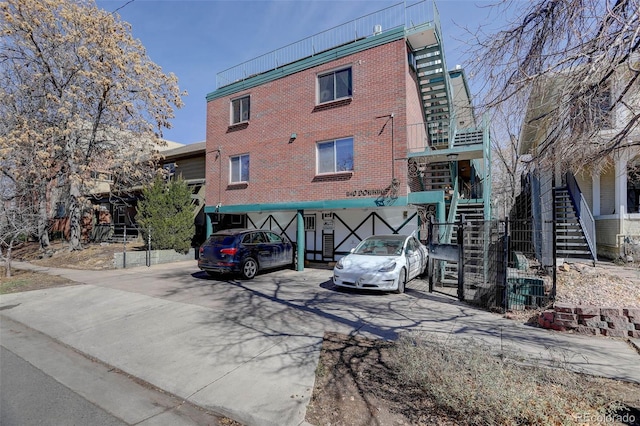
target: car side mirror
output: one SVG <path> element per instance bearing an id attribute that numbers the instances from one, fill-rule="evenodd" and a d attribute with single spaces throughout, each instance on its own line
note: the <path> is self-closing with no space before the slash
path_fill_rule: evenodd
<path id="1" fill-rule="evenodd" d="M 355 248 L 351 248 L 350 253 L 354 253 L 355 252 Z"/>

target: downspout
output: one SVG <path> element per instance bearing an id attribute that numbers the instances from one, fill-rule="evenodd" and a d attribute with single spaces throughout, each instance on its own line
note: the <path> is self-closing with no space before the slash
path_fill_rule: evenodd
<path id="1" fill-rule="evenodd" d="M 304 221 L 303 210 L 298 210 L 296 216 L 297 224 L 296 247 L 296 253 L 293 255 L 297 258 L 296 269 L 298 271 L 304 271 L 304 250 L 306 246 L 304 226 Z"/>
<path id="2" fill-rule="evenodd" d="M 394 135 L 394 113 L 390 113 L 391 123 L 391 139 L 392 157 L 391 162 L 392 160 L 392 181 L 395 181 L 395 156 Z"/>
<path id="3" fill-rule="evenodd" d="M 222 176 L 222 172 L 221 149 L 221 145 L 218 148 L 212 151 L 216 153 L 216 157 L 214 158 L 214 162 L 219 159 L 220 159 L 219 171 L 219 175 L 218 202 L 216 205 L 216 214 L 220 214 L 218 212 L 221 205 L 221 196 Z M 206 226 L 206 231 L 207 239 L 213 232 L 213 226 L 210 214 L 205 214 Z"/>

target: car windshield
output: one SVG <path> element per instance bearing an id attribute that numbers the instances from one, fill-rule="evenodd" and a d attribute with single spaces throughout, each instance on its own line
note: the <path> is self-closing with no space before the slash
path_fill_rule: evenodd
<path id="1" fill-rule="evenodd" d="M 387 256 L 392 255 L 399 256 L 402 252 L 404 238 L 397 238 L 393 239 L 389 238 L 374 239 L 365 240 L 358 246 L 354 252 L 356 254 L 372 255 Z"/>

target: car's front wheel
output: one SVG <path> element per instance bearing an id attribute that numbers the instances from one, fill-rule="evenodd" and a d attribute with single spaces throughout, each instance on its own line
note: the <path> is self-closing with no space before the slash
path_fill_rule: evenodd
<path id="1" fill-rule="evenodd" d="M 402 268 L 399 274 L 398 279 L 398 286 L 396 290 L 395 289 L 395 293 L 400 294 L 404 293 L 405 288 L 406 284 L 407 273 L 405 268 Z"/>
<path id="2" fill-rule="evenodd" d="M 256 260 L 250 257 L 245 259 L 242 265 L 241 271 L 243 278 L 248 279 L 253 279 L 257 273 L 258 269 L 258 265 Z"/>

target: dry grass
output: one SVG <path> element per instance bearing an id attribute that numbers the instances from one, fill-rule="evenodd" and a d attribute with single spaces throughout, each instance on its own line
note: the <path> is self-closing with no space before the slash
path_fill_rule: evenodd
<path id="1" fill-rule="evenodd" d="M 407 335 L 394 342 L 375 340 L 328 332 L 324 336 L 312 398 L 307 410 L 306 422 L 317 426 L 426 425 L 573 425 L 620 424 L 637 425 L 640 418 L 640 385 L 619 381 L 582 375 L 566 370 L 558 363 L 554 369 L 503 351 L 503 356 L 497 356 L 491 347 L 476 341 L 448 340 L 440 335 L 422 334 Z"/>
<path id="2" fill-rule="evenodd" d="M 640 268 L 636 265 L 629 264 L 621 265 L 615 265 L 610 263 L 602 262 L 595 266 L 577 263 L 570 265 L 566 264 L 559 269 L 557 277 L 557 294 L 556 301 L 564 303 L 605 307 L 612 307 L 635 308 L 640 307 Z"/>
<path id="3" fill-rule="evenodd" d="M 588 424 L 597 424 L 599 419 L 609 419 L 616 418 L 625 412 L 625 405 L 609 392 L 613 381 L 587 376 L 571 372 L 558 365 L 553 368 L 537 365 L 535 360 L 523 359 L 514 353 L 496 355 L 490 346 L 474 340 L 458 341 L 448 341 L 441 336 L 428 334 L 416 334 L 402 337 L 396 344 L 392 365 L 402 382 L 409 386 L 419 386 L 438 409 L 464 421 L 467 424 L 492 424 L 509 425 L 532 424 L 578 424 L 589 418 Z M 631 392 L 638 392 L 639 387 L 629 384 Z"/>
<path id="4" fill-rule="evenodd" d="M 12 269 L 12 277 L 5 277 L 6 272 L 5 267 L 0 267 L 0 294 L 4 294 L 43 289 L 48 288 L 79 284 L 78 283 L 58 276 L 32 272 L 28 271 Z"/>

